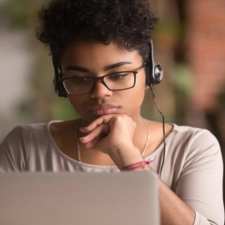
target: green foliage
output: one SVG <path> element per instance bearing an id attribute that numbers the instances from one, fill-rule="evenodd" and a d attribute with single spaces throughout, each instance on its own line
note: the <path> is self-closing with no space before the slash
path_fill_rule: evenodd
<path id="1" fill-rule="evenodd" d="M 4 11 L 9 21 L 11 26 L 14 28 L 26 28 L 28 25 L 29 17 L 29 13 L 30 11 L 28 10 L 29 6 L 29 2 L 32 2 L 28 0 L 8 0 L 10 1 L 6 1 L 3 7 L 4 7 Z"/>
<path id="2" fill-rule="evenodd" d="M 182 28 L 173 22 L 168 20 L 168 21 L 159 22 L 156 27 L 155 32 L 156 33 L 159 35 L 163 35 L 178 36 L 180 33 L 180 28 Z"/>
<path id="3" fill-rule="evenodd" d="M 186 96 L 189 96 L 192 90 L 192 77 L 189 70 L 187 66 L 179 64 L 178 64 L 174 67 L 173 76 L 173 82 L 178 92 L 179 91 L 182 95 Z"/>
<path id="4" fill-rule="evenodd" d="M 74 110 L 70 103 L 69 103 L 67 99 L 59 98 L 57 98 L 57 99 L 54 103 L 52 107 L 52 110 L 53 118 L 57 120 L 67 120 L 74 119 L 79 117 L 78 113 L 75 111 Z"/>
<path id="5" fill-rule="evenodd" d="M 38 9 L 40 8 L 42 4 L 47 2 L 49 1 L 39 0 L 6 0 L 2 5 L 1 10 L 4 16 L 9 22 L 9 26 L 10 24 L 11 28 L 18 29 L 29 29 L 32 25 L 33 24 L 37 14 Z"/>

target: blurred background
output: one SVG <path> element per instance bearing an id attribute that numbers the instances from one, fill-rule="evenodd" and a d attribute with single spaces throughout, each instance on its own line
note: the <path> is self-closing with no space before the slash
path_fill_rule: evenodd
<path id="1" fill-rule="evenodd" d="M 152 0 L 153 8 L 160 19 L 157 28 L 154 33 L 154 39 L 156 55 L 156 60 L 162 64 L 165 72 L 165 78 L 161 84 L 155 87 L 158 103 L 167 120 L 175 123 L 207 128 L 216 135 L 222 147 L 224 155 L 225 137 L 225 96 L 224 92 L 225 78 L 225 0 L 197 0 L 193 1 L 183 0 Z M 24 123 L 41 122 L 57 119 L 70 119 L 78 116 L 65 99 L 60 98 L 55 95 L 52 83 L 53 75 L 48 49 L 37 41 L 35 36 L 38 25 L 37 20 L 37 12 L 40 7 L 48 2 L 47 0 L 0 0 L 0 100 L 0 142 L 13 126 Z M 147 117 L 161 120 L 152 102 L 151 94 L 147 93 L 142 113 Z"/>

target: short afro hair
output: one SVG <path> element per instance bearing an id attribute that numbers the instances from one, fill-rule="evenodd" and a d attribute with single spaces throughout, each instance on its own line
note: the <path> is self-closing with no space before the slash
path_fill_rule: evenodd
<path id="1" fill-rule="evenodd" d="M 45 8 L 41 9 L 39 16 L 40 21 L 40 25 L 38 33 L 38 39 L 49 46 L 52 55 L 60 60 L 61 55 L 63 50 L 74 40 L 89 41 L 95 41 L 107 44 L 114 42 L 128 50 L 138 50 L 143 57 L 147 54 L 146 47 L 151 38 L 153 29 L 157 19 L 153 14 L 150 7 L 150 0 L 52 0 Z"/>

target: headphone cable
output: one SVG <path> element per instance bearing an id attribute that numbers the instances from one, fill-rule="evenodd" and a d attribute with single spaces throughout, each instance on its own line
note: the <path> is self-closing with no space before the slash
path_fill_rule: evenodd
<path id="1" fill-rule="evenodd" d="M 165 124 L 165 117 L 163 113 L 161 111 L 157 103 L 156 98 L 152 84 L 148 85 L 150 86 L 152 98 L 153 99 L 153 103 L 157 111 L 160 115 L 162 123 L 163 140 L 163 146 L 162 159 L 160 163 L 159 173 L 160 175 L 161 176 L 164 163 L 165 159 L 166 149 L 166 142 L 165 138 L 166 140 Z"/>

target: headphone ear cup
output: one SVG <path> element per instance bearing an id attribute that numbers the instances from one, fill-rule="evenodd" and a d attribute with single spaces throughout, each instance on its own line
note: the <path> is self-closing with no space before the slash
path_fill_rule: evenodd
<path id="1" fill-rule="evenodd" d="M 158 64 L 154 66 L 154 69 L 152 75 L 152 83 L 155 84 L 159 84 L 162 80 L 164 76 L 163 71 L 161 65 Z"/>
<path id="2" fill-rule="evenodd" d="M 146 67 L 146 73 L 147 77 L 146 78 L 147 82 L 146 82 L 148 86 L 153 85 L 159 84 L 163 78 L 163 72 L 162 68 L 159 64 L 155 64 L 154 55 L 154 49 L 153 42 L 152 39 L 149 43 L 149 54 L 148 61 Z"/>
<path id="3" fill-rule="evenodd" d="M 148 63 L 145 68 L 146 76 L 146 84 L 147 86 L 159 84 L 162 80 L 164 76 L 163 71 L 161 65 L 157 64 L 158 65 L 154 65 L 154 69 L 151 68 L 151 63 Z"/>
<path id="4" fill-rule="evenodd" d="M 59 97 L 67 97 L 67 94 L 65 89 L 61 81 L 60 80 L 62 76 L 61 71 L 58 66 L 56 58 L 53 53 L 52 62 L 52 63 L 54 71 L 54 78 L 53 82 L 55 91 Z"/>
<path id="5" fill-rule="evenodd" d="M 64 87 L 60 81 L 55 78 L 53 82 L 54 82 L 54 84 L 55 90 L 58 96 L 61 97 L 67 97 L 67 94 Z"/>

